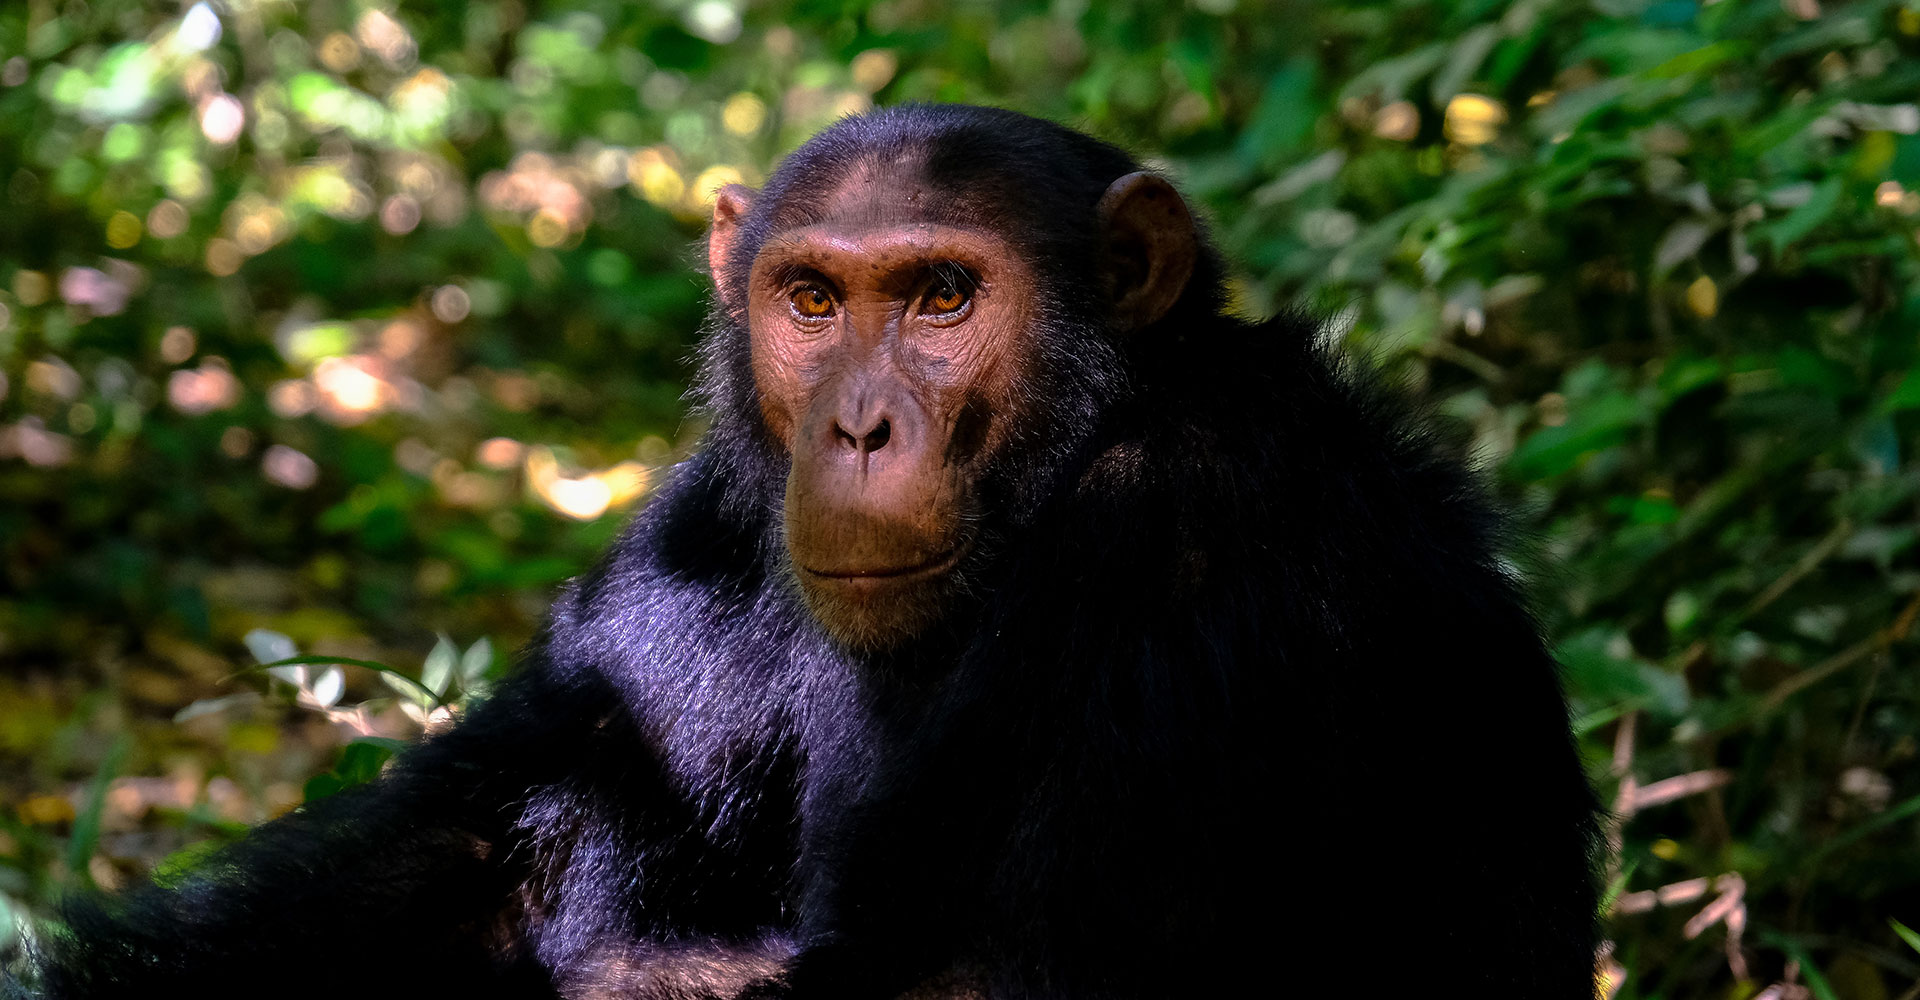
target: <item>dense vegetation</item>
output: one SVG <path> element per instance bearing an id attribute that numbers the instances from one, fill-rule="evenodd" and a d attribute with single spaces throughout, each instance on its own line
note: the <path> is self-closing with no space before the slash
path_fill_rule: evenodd
<path id="1" fill-rule="evenodd" d="M 376 770 L 393 745 L 498 675 L 562 579 L 581 569 L 694 437 L 680 399 L 706 296 L 691 250 L 715 186 L 760 178 L 777 156 L 823 123 L 878 102 L 968 99 L 1056 117 L 1150 153 L 1196 197 L 1237 263 L 1240 309 L 1316 309 L 1351 346 L 1421 390 L 1513 499 L 1536 544 L 1516 556 L 1539 581 L 1596 779 L 1619 818 L 1605 983 L 1625 996 L 1916 997 L 1920 985 L 1920 684 L 1913 631 L 1920 614 L 1920 106 L 1920 3 L 1879 0 L 1558 0 L 1265 4 L 1253 0 L 837 3 L 823 0 L 419 4 L 29 0 L 0 10 L 0 929 L 76 885 L 115 885 Z M 1433 718 L 1425 767 L 1446 782 L 1450 719 Z M 1422 852 L 1414 817 L 1401 864 L 1446 864 Z M 1381 899 L 1382 949 L 1404 932 Z"/>

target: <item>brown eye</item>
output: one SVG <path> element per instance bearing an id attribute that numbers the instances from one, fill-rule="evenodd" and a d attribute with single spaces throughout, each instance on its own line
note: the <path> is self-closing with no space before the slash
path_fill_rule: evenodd
<path id="1" fill-rule="evenodd" d="M 833 300 L 825 291 L 816 287 L 806 287 L 795 291 L 791 298 L 794 308 L 799 315 L 808 318 L 822 318 L 832 314 L 833 308 Z"/>
<path id="2" fill-rule="evenodd" d="M 943 285 L 935 288 L 926 298 L 926 311 L 937 314 L 952 313 L 962 308 L 968 301 L 968 295 L 966 291 L 952 285 Z"/>

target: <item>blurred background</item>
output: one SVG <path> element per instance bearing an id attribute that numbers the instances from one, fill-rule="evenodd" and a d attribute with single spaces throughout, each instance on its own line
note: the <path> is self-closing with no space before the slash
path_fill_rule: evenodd
<path id="1" fill-rule="evenodd" d="M 24 0 L 0 7 L 0 935 L 77 886 L 115 887 L 376 771 L 393 748 L 499 676 L 563 580 L 584 568 L 698 433 L 681 400 L 707 293 L 694 246 L 718 185 L 762 180 L 779 155 L 837 116 L 907 99 L 991 102 L 1068 122 L 1140 151 L 1181 182 L 1237 264 L 1236 307 L 1252 316 L 1301 305 L 1327 317 L 1347 344 L 1431 396 L 1450 434 L 1484 464 L 1540 543 L 1540 611 L 1556 638 L 1591 772 L 1617 818 L 1601 985 L 1623 997 L 1907 998 L 1920 989 L 1920 674 L 1915 673 L 1920 527 L 1920 1 L 1558 0 L 1411 2 L 821 0 L 395 4 L 371 0 Z M 1454 719 L 1432 718 L 1427 766 L 1441 768 Z M 1413 822 L 1402 864 L 1429 864 Z M 1382 951 L 1403 932 L 1382 900 Z"/>

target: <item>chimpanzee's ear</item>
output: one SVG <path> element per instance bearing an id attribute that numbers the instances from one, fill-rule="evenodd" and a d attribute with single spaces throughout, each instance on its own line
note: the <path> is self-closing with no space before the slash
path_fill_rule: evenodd
<path id="1" fill-rule="evenodd" d="M 708 240 L 708 256 L 710 272 L 723 304 L 730 311 L 735 311 L 743 304 L 731 301 L 730 294 L 735 290 L 728 285 L 743 286 L 745 282 L 732 283 L 727 269 L 739 228 L 751 207 L 754 194 L 749 188 L 736 184 L 729 184 L 719 189 L 715 198 L 712 224 Z"/>
<path id="2" fill-rule="evenodd" d="M 1196 225 L 1181 197 L 1168 181 L 1149 172 L 1134 172 L 1112 182 L 1098 204 L 1098 213 L 1106 228 L 1106 266 L 1112 292 L 1115 322 L 1123 330 L 1139 329 L 1161 318 L 1179 299 L 1192 275 L 1199 251 Z"/>

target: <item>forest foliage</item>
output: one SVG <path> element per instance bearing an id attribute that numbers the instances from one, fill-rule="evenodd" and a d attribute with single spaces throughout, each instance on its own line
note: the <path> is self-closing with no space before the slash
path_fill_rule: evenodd
<path id="1" fill-rule="evenodd" d="M 1513 503 L 1533 548 L 1518 555 L 1556 642 L 1594 778 L 1615 814 L 1603 983 L 1623 997 L 1914 997 L 1920 993 L 1920 684 L 1913 631 L 1920 612 L 1920 4 L 1910 0 L 1552 0 L 1424 2 L 773 0 L 379 2 L 28 0 L 0 10 L 0 932 L 68 890 L 167 871 L 255 822 L 375 773 L 393 747 L 496 678 L 564 579 L 585 567 L 699 431 L 681 399 L 708 296 L 694 247 L 718 185 L 759 182 L 782 153 L 837 116 L 903 100 L 995 103 L 1062 120 L 1141 151 L 1187 190 L 1236 266 L 1235 307 L 1251 315 L 1302 307 L 1327 317 L 1336 336 L 1420 392 Z M 1444 782 L 1452 719 L 1434 717 L 1422 769 Z M 1420 852 L 1421 817 L 1395 864 L 1447 864 Z M 1415 668 L 1474 671 L 1471 649 Z M 1405 929 L 1381 900 L 1382 943 Z"/>

